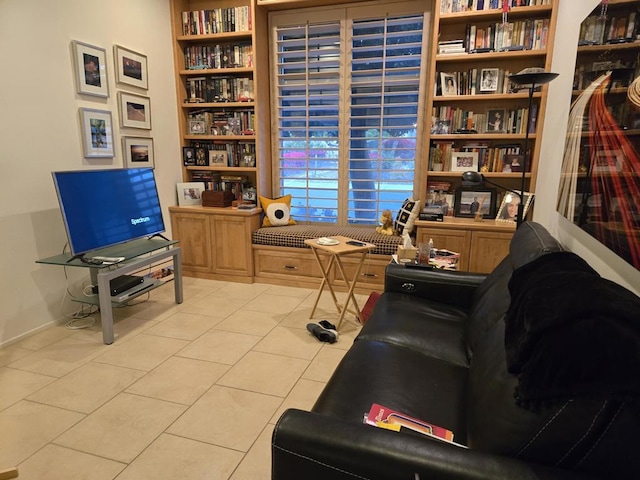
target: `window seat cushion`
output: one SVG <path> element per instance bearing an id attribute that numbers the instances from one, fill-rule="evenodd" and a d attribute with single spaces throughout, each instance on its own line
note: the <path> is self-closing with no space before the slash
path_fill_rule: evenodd
<path id="1" fill-rule="evenodd" d="M 402 245 L 402 236 L 391 236 L 377 233 L 374 227 L 346 227 L 314 225 L 302 225 L 298 224 L 288 226 L 260 228 L 252 233 L 252 244 L 302 248 L 309 248 L 303 240 L 322 237 L 343 236 L 376 245 L 375 249 L 370 253 L 391 255 L 396 253 L 398 245 Z"/>

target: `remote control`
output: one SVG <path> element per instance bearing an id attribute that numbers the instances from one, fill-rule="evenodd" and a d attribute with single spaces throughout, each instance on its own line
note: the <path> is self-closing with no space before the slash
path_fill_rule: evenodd
<path id="1" fill-rule="evenodd" d="M 105 263 L 116 263 L 124 260 L 126 258 L 124 257 L 109 257 L 99 256 L 95 256 L 91 258 L 94 260 L 98 260 Z"/>
<path id="2" fill-rule="evenodd" d="M 103 264 L 103 261 L 95 258 L 89 258 L 81 257 L 80 260 L 84 263 L 94 265 L 99 265 Z"/>
<path id="3" fill-rule="evenodd" d="M 364 246 L 365 244 L 365 243 L 357 241 L 351 240 L 353 241 L 349 241 L 345 242 L 349 245 L 356 246 Z"/>

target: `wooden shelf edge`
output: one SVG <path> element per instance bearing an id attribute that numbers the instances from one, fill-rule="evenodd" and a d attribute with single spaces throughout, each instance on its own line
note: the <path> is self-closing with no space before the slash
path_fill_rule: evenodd
<path id="1" fill-rule="evenodd" d="M 504 59 L 530 57 L 540 57 L 548 55 L 546 47 L 545 49 L 511 51 L 504 51 L 480 53 L 448 54 L 437 54 L 435 59 L 437 63 L 456 62 L 467 62 L 471 60 Z"/>
<path id="2" fill-rule="evenodd" d="M 468 21 L 475 19 L 480 19 L 485 20 L 493 18 L 500 19 L 502 18 L 502 9 L 489 9 L 491 10 L 453 12 L 451 13 L 439 13 L 439 20 L 442 22 L 449 22 L 454 23 L 461 20 Z M 524 16 L 530 16 L 549 13 L 552 9 L 552 4 L 546 5 L 527 6 L 519 7 L 513 7 L 509 9 L 509 15 L 512 15 L 518 18 Z"/>
<path id="3" fill-rule="evenodd" d="M 464 101 L 464 102 L 471 101 L 486 101 L 505 100 L 528 99 L 529 95 L 527 92 L 517 92 L 519 93 L 497 94 L 454 95 L 440 96 L 433 96 L 433 102 L 441 102 Z M 533 98 L 539 98 L 542 96 L 541 92 L 534 92 Z"/>

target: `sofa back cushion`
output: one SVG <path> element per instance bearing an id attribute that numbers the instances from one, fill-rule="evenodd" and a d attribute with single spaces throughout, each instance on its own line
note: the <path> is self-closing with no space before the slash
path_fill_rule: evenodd
<path id="1" fill-rule="evenodd" d="M 543 226 L 535 222 L 525 222 L 515 232 L 511 242 L 509 255 L 494 269 L 477 289 L 473 301 L 473 306 L 470 312 L 467 328 L 467 354 L 470 359 L 478 343 L 495 323 L 503 318 L 510 304 L 510 297 L 508 289 L 508 284 L 514 270 L 548 253 L 563 251 L 562 247 Z"/>

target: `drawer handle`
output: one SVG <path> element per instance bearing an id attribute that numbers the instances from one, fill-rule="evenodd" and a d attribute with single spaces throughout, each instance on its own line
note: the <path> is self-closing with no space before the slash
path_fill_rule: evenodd
<path id="1" fill-rule="evenodd" d="M 296 270 L 297 268 L 296 266 L 288 265 L 284 265 L 283 269 L 284 268 L 286 270 Z"/>
<path id="2" fill-rule="evenodd" d="M 379 276 L 378 275 L 373 273 L 363 273 L 362 276 L 367 277 L 375 278 Z"/>
<path id="3" fill-rule="evenodd" d="M 408 283 L 403 283 L 401 286 L 402 289 L 407 292 L 412 292 L 416 290 L 416 288 L 415 284 L 407 282 Z"/>

